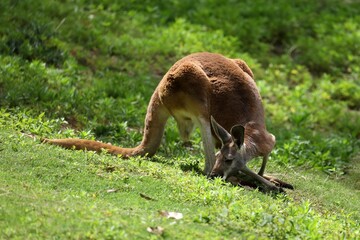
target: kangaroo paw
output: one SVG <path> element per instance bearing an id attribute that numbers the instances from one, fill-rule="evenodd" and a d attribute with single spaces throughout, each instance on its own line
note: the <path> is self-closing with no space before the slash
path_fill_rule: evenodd
<path id="1" fill-rule="evenodd" d="M 264 175 L 263 177 L 277 186 L 277 187 L 290 189 L 294 190 L 294 187 L 290 184 L 279 179 L 272 176 Z"/>

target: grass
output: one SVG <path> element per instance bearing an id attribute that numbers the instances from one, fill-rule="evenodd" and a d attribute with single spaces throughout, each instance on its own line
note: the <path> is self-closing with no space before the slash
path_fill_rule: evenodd
<path id="1" fill-rule="evenodd" d="M 345 238 L 354 239 L 359 237 L 359 190 L 348 185 L 359 176 L 354 172 L 344 179 L 332 179 L 319 172 L 310 172 L 299 169 L 277 167 L 270 163 L 269 173 L 276 172 L 277 176 L 294 184 L 297 189 L 284 196 L 270 196 L 257 191 L 238 188 L 224 183 L 218 179 L 211 181 L 193 171 L 182 171 L 179 163 L 172 164 L 178 156 L 159 156 L 153 161 L 137 158 L 122 160 L 106 154 L 96 154 L 92 152 L 71 151 L 39 143 L 17 131 L 2 129 L 1 134 L 1 204 L 1 236 L 5 239 L 35 239 L 62 238 L 81 239 L 85 238 L 136 239 L 160 238 L 177 239 L 268 238 L 323 238 L 332 239 Z M 171 211 L 183 213 L 184 218 L 179 220 L 167 219 L 160 215 L 158 211 Z M 163 233 L 158 235 L 147 232 L 147 227 L 164 227 Z"/>
<path id="2" fill-rule="evenodd" d="M 0 239 L 270 239 L 360 239 L 359 179 L 360 95 L 358 42 L 360 30 L 359 5 L 357 1 L 305 1 L 280 1 L 275 5 L 262 0 L 241 2 L 212 0 L 202 1 L 172 0 L 167 4 L 160 0 L 144 1 L 56 1 L 50 0 L 16 1 L 0 0 L 0 9 L 8 9 L 0 15 L 0 100 Z M 67 150 L 39 143 L 28 136 L 56 138 L 75 137 L 101 140 L 123 146 L 134 146 L 140 142 L 146 108 L 151 95 L 159 81 L 173 63 L 184 55 L 199 51 L 217 52 L 229 57 L 244 59 L 252 69 L 264 103 L 268 130 L 276 136 L 277 142 L 266 171 L 294 185 L 295 190 L 279 196 L 266 195 L 255 190 L 233 187 L 219 179 L 209 180 L 199 174 L 204 162 L 199 131 L 192 137 L 193 149 L 182 149 L 175 122 L 169 120 L 161 147 L 154 159 L 136 158 L 124 160 L 104 154 Z M 181 212 L 184 217 L 178 220 L 165 218 L 158 211 Z M 251 168 L 258 169 L 260 164 L 257 159 L 250 163 Z M 148 227 L 154 227 L 154 232 L 148 232 Z"/>

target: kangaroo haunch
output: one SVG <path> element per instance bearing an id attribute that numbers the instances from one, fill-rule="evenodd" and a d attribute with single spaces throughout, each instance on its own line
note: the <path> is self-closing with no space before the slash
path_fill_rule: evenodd
<path id="1" fill-rule="evenodd" d="M 266 130 L 263 107 L 260 95 L 254 80 L 252 71 L 242 59 L 230 59 L 218 54 L 208 53 L 196 53 L 185 57 L 174 64 L 165 75 L 155 90 L 148 105 L 142 142 L 134 148 L 123 148 L 95 141 L 79 139 L 43 139 L 46 142 L 68 148 L 83 149 L 98 151 L 105 148 L 108 153 L 119 155 L 124 158 L 132 156 L 150 156 L 154 155 L 160 144 L 166 122 L 169 117 L 173 116 L 177 123 L 181 139 L 187 143 L 191 133 L 195 126 L 200 128 L 206 159 L 204 172 L 209 176 L 215 176 L 219 175 L 225 178 L 235 175 L 240 171 L 251 177 L 255 181 L 261 182 L 270 190 L 282 189 L 267 180 L 263 176 L 268 157 L 275 144 L 275 137 Z M 246 162 L 257 156 L 263 156 L 263 162 L 258 175 L 246 167 Z M 215 145 L 220 147 L 222 143 L 222 149 L 216 156 L 214 151 Z"/>

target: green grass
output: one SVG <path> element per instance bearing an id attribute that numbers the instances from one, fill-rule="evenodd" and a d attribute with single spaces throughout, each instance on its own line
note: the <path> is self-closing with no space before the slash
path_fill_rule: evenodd
<path id="1" fill-rule="evenodd" d="M 171 0 L 166 3 L 162 0 L 140 1 L 56 1 L 52 0 L 14 1 L 0 1 L 0 9 L 8 9 L 0 14 L 0 146 L 0 239 L 155 239 L 159 238 L 172 239 L 360 239 L 359 191 L 360 109 L 359 55 L 360 7 L 357 1 L 279 1 L 275 5 L 263 0 L 237 2 L 212 0 L 203 1 Z M 293 184 L 296 188 L 285 196 L 270 196 L 257 191 L 230 186 L 219 179 L 209 180 L 199 174 L 204 162 L 199 130 L 192 135 L 193 149 L 182 148 L 175 122 L 170 119 L 158 154 L 153 159 L 137 158 L 123 160 L 104 154 L 67 150 L 33 141 L 28 135 L 53 138 L 76 137 L 101 140 L 123 146 L 135 146 L 140 142 L 146 108 L 151 95 L 159 81 L 173 63 L 181 57 L 197 51 L 217 52 L 229 57 L 244 59 L 252 69 L 264 102 L 268 130 L 276 136 L 277 142 L 266 171 Z M 184 213 L 183 220 L 166 219 L 158 213 L 162 210 Z M 147 227 L 163 226 L 164 232 L 158 235 L 148 232 Z M 259 159 L 249 163 L 254 170 L 259 168 Z"/>
<path id="2" fill-rule="evenodd" d="M 359 188 L 348 184 L 357 179 L 358 170 L 347 175 L 345 179 L 335 179 L 318 172 L 310 172 L 290 167 L 277 167 L 271 162 L 269 172 L 295 185 L 295 191 L 288 191 L 287 196 L 269 196 L 257 191 L 238 188 L 224 183 L 219 179 L 209 180 L 195 172 L 181 170 L 181 163 L 176 163 L 178 156 L 160 156 L 151 161 L 139 158 L 124 160 L 105 154 L 96 154 L 92 152 L 71 151 L 48 145 L 41 144 L 17 131 L 2 129 L 0 133 L 1 138 L 1 166 L 0 183 L 1 218 L 0 222 L 2 238 L 8 239 L 93 238 L 127 239 L 160 237 L 175 239 L 270 238 L 321 238 L 332 239 L 345 238 L 354 239 L 359 237 Z M 183 213 L 184 218 L 180 220 L 166 219 L 158 213 L 163 210 Z M 158 236 L 147 232 L 146 228 L 160 226 L 164 228 L 163 234 Z M 144 199 L 141 195 L 149 196 L 151 200 Z M 203 158 L 199 153 L 195 158 Z"/>

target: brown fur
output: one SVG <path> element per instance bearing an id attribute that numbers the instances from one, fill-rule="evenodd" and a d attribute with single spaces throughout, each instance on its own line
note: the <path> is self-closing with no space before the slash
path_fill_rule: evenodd
<path id="1" fill-rule="evenodd" d="M 68 148 L 84 149 L 98 151 L 105 148 L 110 153 L 124 157 L 139 155 L 144 156 L 150 156 L 154 155 L 160 144 L 166 122 L 169 117 L 173 116 L 177 122 L 182 140 L 187 142 L 194 126 L 200 127 L 206 160 L 205 172 L 209 175 L 215 163 L 214 142 L 210 120 L 210 116 L 214 117 L 228 132 L 232 126 L 239 124 L 245 126 L 245 142 L 251 157 L 268 155 L 274 146 L 275 139 L 266 131 L 263 108 L 260 95 L 253 79 L 253 73 L 244 61 L 237 59 L 230 59 L 218 54 L 208 53 L 196 53 L 185 57 L 174 64 L 160 82 L 153 94 L 149 103 L 145 120 L 143 139 L 139 146 L 132 148 L 123 148 L 93 141 L 77 139 L 44 139 L 45 142 L 62 146 Z"/>

